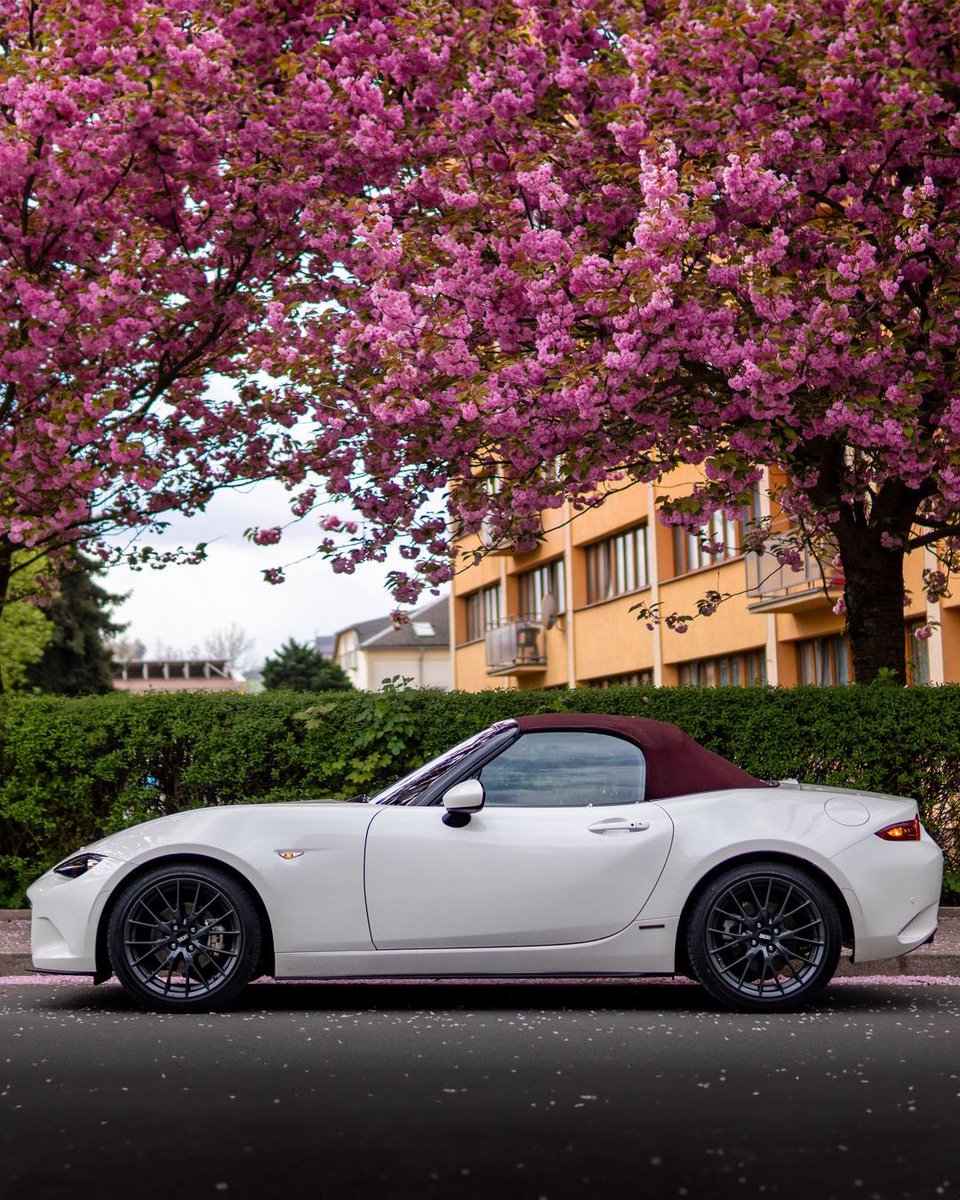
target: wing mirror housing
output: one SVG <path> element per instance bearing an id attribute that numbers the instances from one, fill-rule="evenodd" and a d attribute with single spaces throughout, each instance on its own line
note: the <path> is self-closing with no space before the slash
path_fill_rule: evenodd
<path id="1" fill-rule="evenodd" d="M 466 779 L 443 792 L 442 800 L 445 810 L 442 822 L 453 827 L 462 827 L 469 823 L 471 813 L 481 811 L 485 800 L 485 791 L 482 783 L 476 779 Z"/>

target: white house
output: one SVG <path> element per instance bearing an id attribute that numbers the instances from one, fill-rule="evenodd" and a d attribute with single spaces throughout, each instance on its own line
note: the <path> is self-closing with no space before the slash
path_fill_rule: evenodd
<path id="1" fill-rule="evenodd" d="M 445 597 L 412 613 L 408 622 L 397 629 L 388 616 L 358 623 L 338 631 L 335 637 L 334 657 L 356 688 L 363 690 L 380 690 L 384 681 L 398 676 L 411 680 L 414 687 L 433 687 L 449 690 L 452 684 L 452 671 L 449 648 L 449 601 Z"/>

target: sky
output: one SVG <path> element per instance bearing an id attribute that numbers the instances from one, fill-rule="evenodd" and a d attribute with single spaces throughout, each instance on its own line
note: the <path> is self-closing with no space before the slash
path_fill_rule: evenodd
<path id="1" fill-rule="evenodd" d="M 365 564 L 351 576 L 334 574 L 327 562 L 313 556 L 288 568 L 286 583 L 274 586 L 264 582 L 260 571 L 310 555 L 321 536 L 314 522 L 307 521 L 286 531 L 281 545 L 256 547 L 242 537 L 246 527 L 285 524 L 290 518 L 287 494 L 279 484 L 266 483 L 218 494 L 203 513 L 189 519 L 172 515 L 164 538 L 143 536 L 144 543 L 159 547 L 208 542 L 207 559 L 203 564 L 133 572 L 126 568 L 110 568 L 103 583 L 112 592 L 131 595 L 113 610 L 116 620 L 129 623 L 121 638 L 142 640 L 150 657 L 162 653 L 204 651 L 207 637 L 236 623 L 257 641 L 248 666 L 258 665 L 290 638 L 311 642 L 316 635 L 331 634 L 355 622 L 389 614 L 396 606 L 384 583 L 391 564 Z M 427 592 L 421 603 L 435 600 Z"/>

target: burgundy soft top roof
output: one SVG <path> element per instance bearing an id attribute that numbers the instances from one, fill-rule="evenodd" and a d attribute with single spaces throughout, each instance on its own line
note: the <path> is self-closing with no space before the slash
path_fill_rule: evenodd
<path id="1" fill-rule="evenodd" d="M 587 729 L 619 735 L 633 742 L 643 750 L 646 761 L 646 798 L 652 800 L 699 792 L 737 788 L 755 788 L 769 785 L 702 746 L 673 724 L 640 717 L 583 713 L 550 713 L 515 718 L 521 732 Z"/>

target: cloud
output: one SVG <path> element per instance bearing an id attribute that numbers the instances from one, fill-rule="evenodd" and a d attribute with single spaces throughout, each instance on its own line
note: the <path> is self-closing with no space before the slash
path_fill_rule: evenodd
<path id="1" fill-rule="evenodd" d="M 274 651 L 289 637 L 308 642 L 319 634 L 331 634 L 355 621 L 386 615 L 396 606 L 385 585 L 387 571 L 400 565 L 400 560 L 362 566 L 351 576 L 336 575 L 325 561 L 314 557 L 295 562 L 312 554 L 319 539 L 314 521 L 305 521 L 287 531 L 280 546 L 256 547 L 242 537 L 245 527 L 284 524 L 289 518 L 288 495 L 279 484 L 266 483 L 218 494 L 205 511 L 191 518 L 174 517 L 163 537 L 143 540 L 166 546 L 208 544 L 207 561 L 199 565 L 134 572 L 118 566 L 107 573 L 106 586 L 111 592 L 131 595 L 115 611 L 116 619 L 130 623 L 124 637 L 140 639 L 154 655 L 159 644 L 189 652 L 193 646 L 202 649 L 208 635 L 235 622 L 256 639 L 256 662 Z M 263 581 L 262 569 L 293 562 L 284 584 L 275 587 Z"/>

